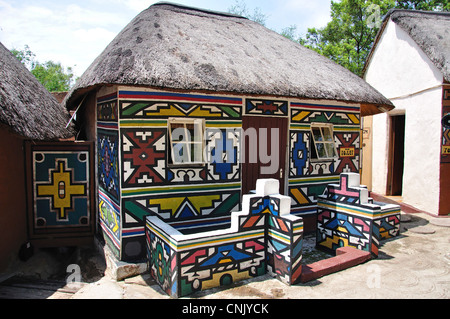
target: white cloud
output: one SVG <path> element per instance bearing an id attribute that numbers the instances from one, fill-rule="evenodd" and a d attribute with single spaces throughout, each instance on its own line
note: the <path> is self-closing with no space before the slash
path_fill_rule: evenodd
<path id="1" fill-rule="evenodd" d="M 66 67 L 73 66 L 77 76 L 81 76 L 84 71 L 123 28 L 139 13 L 158 1 L 150 0 L 23 0 L 0 0 L 0 41 L 9 49 L 23 49 L 25 45 L 29 46 L 38 61 L 43 62 L 50 60 L 61 63 Z M 322 27 L 329 21 L 330 4 L 329 0 L 244 0 L 249 10 L 260 8 L 261 12 L 268 15 L 267 26 L 277 31 L 295 24 L 298 32 L 304 33 L 308 27 Z M 236 0 L 178 0 L 176 2 L 191 6 L 221 11 L 226 11 Z"/>
<path id="2" fill-rule="evenodd" d="M 35 0 L 32 4 L 10 3 L 0 0 L 0 41 L 9 49 L 23 49 L 25 45 L 29 46 L 31 51 L 36 54 L 36 61 L 43 62 L 50 60 L 61 63 L 66 67 L 74 67 L 76 75 L 80 76 L 89 65 L 102 51 L 114 37 L 130 20 L 130 11 L 114 7 L 115 11 L 99 9 L 90 6 L 82 7 L 78 4 L 56 3 L 51 6 L 46 6 Z"/>
<path id="3" fill-rule="evenodd" d="M 277 1 L 269 18 L 271 19 L 270 23 L 276 25 L 276 30 L 279 31 L 284 28 L 294 25 L 297 25 L 297 31 L 303 35 L 305 34 L 308 28 L 314 27 L 318 28 L 323 27 L 330 21 L 330 0 L 317 0 L 313 1 L 309 0 L 285 0 L 283 1 Z"/>
<path id="4" fill-rule="evenodd" d="M 159 1 L 152 1 L 134 0 L 124 0 L 123 3 L 131 9 L 136 11 L 139 12 L 140 12 L 146 9 L 151 5 Z"/>

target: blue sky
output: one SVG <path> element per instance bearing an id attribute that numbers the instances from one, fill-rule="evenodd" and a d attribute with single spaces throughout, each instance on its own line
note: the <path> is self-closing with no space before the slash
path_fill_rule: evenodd
<path id="1" fill-rule="evenodd" d="M 36 60 L 43 62 L 50 60 L 61 63 L 65 67 L 73 67 L 76 76 L 81 76 L 85 70 L 119 32 L 139 13 L 157 1 L 145 0 L 8 0 L 0 0 L 0 42 L 9 49 L 15 48 L 21 50 L 27 44 L 36 56 Z M 330 19 L 330 0 L 239 0 L 251 13 L 256 7 L 267 16 L 266 26 L 278 32 L 292 25 L 296 25 L 298 34 L 304 35 L 309 27 L 323 27 Z M 172 0 L 171 2 L 207 9 L 227 12 L 232 5 L 237 4 L 237 0 Z"/>

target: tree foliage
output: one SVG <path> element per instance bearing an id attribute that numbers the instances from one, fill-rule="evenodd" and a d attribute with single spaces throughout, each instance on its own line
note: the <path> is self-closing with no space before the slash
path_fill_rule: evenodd
<path id="1" fill-rule="evenodd" d="M 331 21 L 323 28 L 309 28 L 305 37 L 294 39 L 292 32 L 286 35 L 292 39 L 308 47 L 329 58 L 358 75 L 362 75 L 363 68 L 367 57 L 373 44 L 376 35 L 381 25 L 381 18 L 392 8 L 438 11 L 450 11 L 450 5 L 448 0 L 427 0 L 405 1 L 383 0 L 342 0 L 340 1 L 331 1 Z"/>
<path id="2" fill-rule="evenodd" d="M 47 61 L 43 63 L 36 61 L 34 54 L 26 44 L 23 50 L 12 49 L 11 51 L 28 69 L 49 92 L 68 91 L 75 81 L 73 71 L 71 67 L 65 68 L 59 63 L 51 61 Z"/>

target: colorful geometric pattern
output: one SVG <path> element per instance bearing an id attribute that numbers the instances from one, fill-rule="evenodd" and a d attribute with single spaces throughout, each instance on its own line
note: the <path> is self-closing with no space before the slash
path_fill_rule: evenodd
<path id="1" fill-rule="evenodd" d="M 142 258 L 146 253 L 145 244 L 144 220 L 147 215 L 158 215 L 177 223 L 177 228 L 184 230 L 228 225 L 231 211 L 239 209 L 240 181 L 239 145 L 243 98 L 225 96 L 151 91 L 145 90 L 121 90 L 97 98 L 97 112 L 99 204 L 99 219 L 105 238 L 120 260 L 130 261 Z M 170 148 L 168 128 L 168 118 L 196 118 L 205 119 L 204 146 L 210 157 L 203 165 L 173 165 L 170 161 Z M 220 185 L 229 182 L 235 183 L 213 192 L 212 184 Z M 196 187 L 195 192 L 181 190 L 183 186 Z"/>
<path id="2" fill-rule="evenodd" d="M 247 115 L 260 115 L 281 116 L 288 116 L 288 102 L 286 101 L 262 100 L 258 100 L 248 99 L 246 101 L 246 106 L 245 110 Z"/>
<path id="3" fill-rule="evenodd" d="M 301 269 L 303 226 L 303 219 L 290 215 L 286 209 L 286 203 L 290 202 L 290 198 L 282 195 L 268 195 L 264 193 L 255 195 L 247 195 L 248 204 L 242 204 L 248 209 L 232 215 L 231 228 L 213 232 L 197 233 L 189 235 L 184 235 L 174 229 L 157 217 L 146 217 L 146 234 L 151 274 L 155 280 L 171 297 L 181 297 L 197 291 L 230 284 L 237 281 L 265 274 L 266 271 L 288 284 L 294 284 L 300 279 Z"/>
<path id="4" fill-rule="evenodd" d="M 267 263 L 267 268 L 269 273 L 276 277 L 281 281 L 287 284 L 295 284 L 298 280 L 301 274 L 302 266 L 301 267 L 303 239 L 303 224 L 298 221 L 294 221 L 277 216 L 271 215 L 267 217 L 269 225 L 267 236 L 267 241 L 268 245 L 266 254 L 268 258 Z"/>
<path id="5" fill-rule="evenodd" d="M 105 103 L 98 104 L 97 109 L 97 119 L 100 121 L 113 121 L 117 122 L 118 118 L 117 100 L 113 100 Z"/>
<path id="6" fill-rule="evenodd" d="M 135 119 L 179 117 L 212 118 L 225 120 L 230 119 L 241 119 L 241 110 L 242 100 L 238 98 L 193 94 L 170 93 L 156 92 L 130 91 L 119 91 L 119 98 L 123 100 L 120 103 L 120 119 Z"/>
<path id="7" fill-rule="evenodd" d="M 360 136 L 359 132 L 353 133 L 347 132 L 349 133 L 335 133 L 335 143 L 337 151 L 339 157 L 335 161 L 334 165 L 335 169 L 334 173 L 339 174 L 345 172 L 359 172 L 360 152 Z"/>
<path id="8" fill-rule="evenodd" d="M 239 160 L 240 148 L 240 130 L 234 129 L 207 129 L 205 134 L 206 142 L 206 152 L 208 167 L 208 180 L 217 181 L 240 181 L 240 164 Z"/>
<path id="9" fill-rule="evenodd" d="M 387 216 L 382 218 L 378 218 L 374 220 L 374 230 L 373 234 L 378 241 L 395 237 L 399 235 L 400 231 L 400 218 L 398 214 Z"/>
<path id="10" fill-rule="evenodd" d="M 202 247 L 188 250 L 180 253 L 180 290 L 181 296 L 189 294 L 196 291 L 203 290 L 215 287 L 228 285 L 236 281 L 245 279 L 264 274 L 265 263 L 263 246 L 264 240 L 264 236 L 258 236 L 247 240 L 233 241 L 220 245 L 209 244 L 206 246 L 202 243 Z"/>
<path id="11" fill-rule="evenodd" d="M 293 186 L 289 188 L 289 194 L 293 200 L 294 201 L 293 206 L 293 207 L 300 206 L 306 206 L 317 203 L 316 202 L 315 197 L 322 194 L 326 186 L 320 186 L 318 191 L 313 191 L 318 187 L 304 186 L 305 187 L 300 186 L 294 187 L 296 186 Z"/>
<path id="12" fill-rule="evenodd" d="M 94 228 L 91 208 L 92 198 L 91 181 L 93 160 L 91 156 L 92 152 L 92 143 L 55 143 L 50 144 L 34 142 L 26 144 L 28 163 L 29 190 L 32 197 L 32 203 L 30 207 L 29 221 L 30 237 L 35 238 L 42 236 L 54 236 L 59 237 L 74 236 L 74 233 L 91 232 Z"/>
<path id="13" fill-rule="evenodd" d="M 357 106 L 324 105 L 301 103 L 291 103 L 291 123 L 311 123 L 315 122 L 324 123 L 330 123 L 338 125 L 360 125 L 360 120 L 359 107 Z"/>
<path id="14" fill-rule="evenodd" d="M 117 201 L 119 200 L 120 185 L 119 184 L 119 174 L 118 155 L 119 151 L 118 146 L 118 132 L 114 130 L 107 130 L 97 129 L 98 165 L 98 180 L 99 186 Z"/>
<path id="15" fill-rule="evenodd" d="M 399 235 L 400 223 L 400 207 L 396 205 L 380 203 L 373 203 L 369 197 L 367 188 L 359 185 L 359 174 L 355 173 L 342 173 L 340 176 L 340 184 L 328 184 L 326 196 L 319 196 L 318 203 L 317 231 L 316 242 L 317 247 L 333 252 L 339 247 L 350 246 L 362 250 L 371 252 L 372 256 L 377 257 L 379 248 L 380 240 L 393 237 Z"/>
<path id="16" fill-rule="evenodd" d="M 167 130 L 159 128 L 147 129 L 130 129 L 120 129 L 122 158 L 121 164 L 122 166 L 122 178 L 121 180 L 123 188 L 149 186 L 164 183 L 165 179 L 166 159 L 166 138 Z"/>
<path id="17" fill-rule="evenodd" d="M 202 218 L 206 216 L 212 217 L 217 216 L 230 215 L 230 212 L 238 209 L 240 202 L 240 191 L 224 191 L 218 190 L 213 192 L 206 192 L 185 194 L 175 193 L 177 194 L 154 195 L 149 195 L 140 197 L 123 199 L 123 206 L 126 210 L 127 214 L 130 214 L 132 218 L 143 221 L 146 215 L 155 215 L 168 222 L 183 220 L 193 220 L 197 218 Z"/>
<path id="18" fill-rule="evenodd" d="M 334 252 L 338 247 L 351 246 L 364 251 L 371 251 L 371 241 L 372 219 L 357 217 L 343 213 L 339 213 L 332 210 L 327 210 L 319 208 L 318 213 L 318 223 L 316 243 L 322 247 Z M 376 247 L 376 251 L 378 251 L 378 247 Z"/>
<path id="19" fill-rule="evenodd" d="M 294 131 L 290 131 L 290 148 L 289 165 L 290 163 L 289 172 L 289 176 L 290 178 L 302 176 L 307 174 L 309 165 L 309 157 L 308 155 L 310 147 L 310 132 Z"/>
<path id="20" fill-rule="evenodd" d="M 89 221 L 88 214 L 88 181 L 89 173 L 88 152 L 82 152 L 70 154 L 43 152 L 33 152 L 35 174 L 34 185 L 35 183 L 34 191 L 36 210 L 36 222 L 35 227 L 49 227 L 61 225 L 78 225 L 82 224 L 86 225 Z"/>
<path id="21" fill-rule="evenodd" d="M 328 181 L 321 182 L 324 177 L 330 179 L 343 172 L 359 172 L 360 152 L 359 134 L 360 120 L 359 106 L 345 105 L 328 105 L 290 102 L 290 130 L 289 169 L 289 195 L 293 200 L 292 208 L 296 214 L 303 214 L 317 212 L 315 207 L 317 196 L 321 195 L 326 188 Z M 311 145 L 312 141 L 311 128 L 312 123 L 332 124 L 337 157 L 333 158 L 320 160 L 312 158 Z"/>
<path id="22" fill-rule="evenodd" d="M 295 110 L 295 109 L 291 111 L 292 117 L 292 123 L 331 123 L 339 125 L 347 124 L 356 125 L 360 123 L 359 113 L 339 113 L 328 111 L 324 111 L 316 112 L 318 111 L 300 110 Z"/>
<path id="23" fill-rule="evenodd" d="M 121 229 L 120 206 L 111 200 L 107 193 L 102 191 L 102 189 L 98 189 L 98 202 L 99 222 L 105 239 L 109 245 L 114 254 L 119 258 L 120 254 Z"/>
<path id="24" fill-rule="evenodd" d="M 178 282 L 177 278 L 178 276 L 177 260 L 177 255 L 175 250 L 171 249 L 170 245 L 155 233 L 151 232 L 146 232 L 147 240 L 146 239 L 147 246 L 147 253 L 150 259 L 149 262 L 151 268 L 149 269 L 154 279 L 168 295 L 172 295 L 176 294 L 178 288 L 177 286 Z"/>

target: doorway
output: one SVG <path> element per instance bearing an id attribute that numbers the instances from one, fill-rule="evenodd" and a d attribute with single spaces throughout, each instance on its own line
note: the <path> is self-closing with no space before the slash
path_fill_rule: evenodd
<path id="1" fill-rule="evenodd" d="M 390 116 L 389 146 L 388 161 L 388 168 L 387 185 L 386 194 L 390 196 L 401 196 L 402 194 L 404 162 L 405 122 L 405 115 L 400 115 Z"/>
<path id="2" fill-rule="evenodd" d="M 273 178 L 279 180 L 280 184 L 280 194 L 285 194 L 285 187 L 287 143 L 288 118 L 280 117 L 244 116 L 242 124 L 243 132 L 242 140 L 243 144 L 243 153 L 241 157 L 242 169 L 242 194 L 247 194 L 256 187 L 256 180 L 262 178 Z"/>

